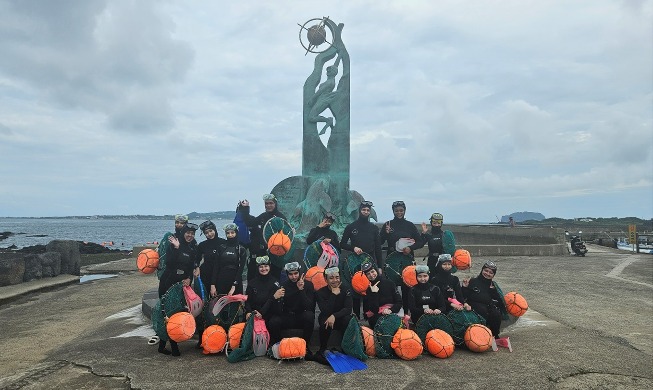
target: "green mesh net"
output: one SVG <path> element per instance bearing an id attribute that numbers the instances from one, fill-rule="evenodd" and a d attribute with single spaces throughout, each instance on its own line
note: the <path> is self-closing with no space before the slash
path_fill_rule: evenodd
<path id="1" fill-rule="evenodd" d="M 339 264 L 341 279 L 351 285 L 352 277 L 354 273 L 360 270 L 360 267 L 363 262 L 367 261 L 375 263 L 373 259 L 369 254 L 363 253 L 361 255 L 357 255 L 354 253 L 350 253 L 345 259 L 341 258 Z"/>
<path id="2" fill-rule="evenodd" d="M 394 314 L 382 315 L 378 320 L 374 328 L 374 335 L 376 354 L 376 358 L 395 358 L 395 354 L 391 344 L 393 337 L 402 324 L 402 319 L 398 316 Z"/>
<path id="3" fill-rule="evenodd" d="M 305 270 L 317 265 L 317 261 L 320 257 L 322 252 L 322 248 L 320 244 L 322 240 L 317 240 L 311 244 L 306 247 L 303 260 L 306 267 Z"/>
<path id="4" fill-rule="evenodd" d="M 480 324 L 485 325 L 486 323 L 485 319 L 474 311 L 460 310 L 452 310 L 447 316 L 451 322 L 452 328 L 452 333 L 450 333 L 456 345 L 464 345 L 464 338 L 465 332 L 470 325 L 475 324 Z"/>
<path id="5" fill-rule="evenodd" d="M 182 283 L 180 282 L 170 287 L 153 308 L 151 317 L 153 329 L 162 341 L 168 341 L 168 337 L 165 317 L 169 318 L 174 314 L 178 312 L 187 311 L 186 306 Z"/>
<path id="6" fill-rule="evenodd" d="M 447 316 L 443 314 L 435 315 L 437 314 L 425 314 L 420 317 L 415 326 L 415 331 L 420 338 L 425 344 L 426 340 L 426 334 L 430 331 L 434 329 L 440 329 L 451 335 L 453 334 L 453 328 L 451 322 Z"/>
<path id="7" fill-rule="evenodd" d="M 159 255 L 159 265 L 156 272 L 158 280 L 162 275 L 165 270 L 166 264 L 166 258 L 167 252 L 170 246 L 169 237 L 173 235 L 172 233 L 168 232 L 163 237 L 159 243 L 158 248 L 157 246 L 157 251 Z"/>
<path id="8" fill-rule="evenodd" d="M 247 321 L 241 337 L 241 342 L 239 347 L 231 351 L 227 357 L 227 359 L 230 363 L 234 363 L 243 361 L 250 360 L 256 357 L 253 350 L 253 338 L 254 318 L 253 314 Z"/>
<path id="9" fill-rule="evenodd" d="M 228 304 L 219 312 L 217 316 L 213 315 L 213 308 L 220 298 L 221 296 L 213 298 L 204 305 L 203 316 L 206 326 L 219 325 L 227 331 L 233 324 L 245 322 L 245 309 L 244 302 L 232 302 Z"/>
<path id="10" fill-rule="evenodd" d="M 387 278 L 394 282 L 397 285 L 401 285 L 402 281 L 402 272 L 405 267 L 413 264 L 413 257 L 396 251 L 388 255 L 385 262 L 385 270 L 384 272 Z"/>
<path id="11" fill-rule="evenodd" d="M 357 358 L 363 361 L 365 361 L 368 357 L 365 352 L 364 341 L 363 341 L 361 328 L 358 322 L 354 316 L 352 316 L 342 338 L 341 347 L 346 354 Z"/>
<path id="12" fill-rule="evenodd" d="M 282 231 L 288 236 L 291 241 L 291 249 L 283 256 L 278 256 L 268 253 L 271 263 L 278 267 L 283 268 L 287 262 L 292 261 L 296 247 L 294 240 L 295 230 L 285 219 L 278 217 L 274 217 L 267 221 L 263 228 L 263 237 L 266 245 L 272 235 L 281 231 Z"/>

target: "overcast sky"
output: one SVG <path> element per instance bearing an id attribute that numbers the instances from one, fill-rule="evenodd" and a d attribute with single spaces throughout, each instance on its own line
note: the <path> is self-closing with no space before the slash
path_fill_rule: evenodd
<path id="1" fill-rule="evenodd" d="M 653 217 L 653 1 L 479 1 L 168 1 L 14 1 L 0 0 L 0 216 L 55 216 L 107 214 L 173 214 L 178 212 L 233 210 L 239 199 L 249 198 L 254 214 L 263 211 L 261 196 L 285 178 L 301 174 L 302 86 L 313 67 L 314 56 L 300 47 L 298 23 L 324 16 L 344 25 L 343 40 L 351 58 L 351 188 L 373 201 L 381 220 L 390 219 L 393 199 L 407 202 L 407 218 L 417 223 L 440 211 L 447 222 L 490 222 L 516 211 L 542 212 L 546 217 Z"/>

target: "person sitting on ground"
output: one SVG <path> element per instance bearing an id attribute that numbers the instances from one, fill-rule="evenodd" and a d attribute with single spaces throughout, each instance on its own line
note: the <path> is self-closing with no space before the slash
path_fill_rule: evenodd
<path id="1" fill-rule="evenodd" d="M 190 223 L 186 223 L 180 232 L 184 239 L 180 240 L 177 236 L 173 235 L 169 237 L 170 249 L 167 254 L 167 263 L 166 268 L 160 279 L 158 291 L 159 299 L 173 285 L 181 281 L 184 286 L 189 286 L 193 276 L 200 276 L 200 270 L 196 263 L 197 255 L 197 248 L 195 244 L 195 232 L 198 228 L 197 224 Z M 181 356 L 177 343 L 170 339 L 172 352 L 165 349 L 166 342 L 162 340 L 159 344 L 158 351 L 164 354 L 168 354 L 172 353 L 173 356 Z"/>
<path id="2" fill-rule="evenodd" d="M 369 326 L 373 329 L 381 315 L 397 314 L 402 308 L 402 299 L 398 292 L 395 284 L 384 276 L 379 273 L 373 264 L 369 262 L 365 262 L 360 267 L 370 282 L 370 286 L 368 287 L 363 299 L 363 312 L 368 320 Z"/>
<path id="3" fill-rule="evenodd" d="M 417 324 L 421 316 L 425 314 L 442 314 L 445 310 L 445 299 L 437 285 L 429 283 L 429 268 L 425 265 L 416 265 L 415 270 L 418 284 L 411 288 L 409 296 L 409 301 L 411 316 L 414 323 Z"/>
<path id="4" fill-rule="evenodd" d="M 281 312 L 272 316 L 269 323 L 270 341 L 271 346 L 282 339 L 281 334 L 283 329 L 302 329 L 302 338 L 306 341 L 307 349 L 310 344 L 314 326 L 315 318 L 315 308 L 314 289 L 313 285 L 310 281 L 304 280 L 304 274 L 300 275 L 301 269 L 299 262 L 286 263 L 284 269 L 287 274 L 288 279 L 282 283 L 281 287 L 284 291 L 283 298 L 280 302 Z"/>
<path id="5" fill-rule="evenodd" d="M 251 315 L 255 315 L 257 318 L 266 320 L 266 325 L 274 314 L 280 313 L 280 301 L 283 297 L 284 291 L 276 278 L 270 274 L 270 260 L 268 256 L 256 257 L 256 263 L 258 266 L 258 275 L 247 282 L 246 294 L 248 298 L 245 302 L 246 317 L 248 320 Z"/>
<path id="6" fill-rule="evenodd" d="M 435 270 L 439 255 L 446 253 L 452 256 L 454 255 L 456 248 L 456 244 L 454 234 L 449 230 L 442 230 L 443 218 L 442 214 L 438 213 L 433 213 L 430 218 L 431 231 L 429 232 L 425 223 L 422 223 L 422 228 L 421 241 L 428 246 L 429 250 L 427 264 L 429 267 L 431 274 L 435 274 L 436 270 Z"/>
<path id="7" fill-rule="evenodd" d="M 445 301 L 446 307 L 445 313 L 449 313 L 452 309 L 457 310 L 469 309 L 469 305 L 465 302 L 460 283 L 459 278 L 451 273 L 452 267 L 452 257 L 448 254 L 443 254 L 438 257 L 438 261 L 436 264 L 434 275 L 430 279 L 430 283 L 438 286 Z"/>
<path id="8" fill-rule="evenodd" d="M 484 318 L 494 337 L 499 338 L 500 327 L 503 316 L 502 313 L 506 313 L 505 303 L 498 285 L 493 280 L 497 270 L 497 266 L 492 261 L 486 261 L 482 267 L 480 274 L 474 278 L 464 280 L 462 291 L 465 298 L 465 302 L 478 314 Z"/>
<path id="9" fill-rule="evenodd" d="M 347 286 L 342 286 L 338 267 L 329 267 L 324 270 L 324 275 L 328 285 L 317 291 L 315 295 L 320 312 L 318 316 L 319 334 L 320 347 L 316 355 L 322 356 L 326 350 L 328 341 L 334 328 L 344 334 L 352 315 L 352 292 Z"/>
<path id="10" fill-rule="evenodd" d="M 267 243 L 263 238 L 263 230 L 266 223 L 274 217 L 278 217 L 287 220 L 284 214 L 278 210 L 278 203 L 274 194 L 265 194 L 263 197 L 265 207 L 265 211 L 256 217 L 250 216 L 250 210 L 249 203 L 246 199 L 240 202 L 238 210 L 244 222 L 250 231 L 250 257 L 248 265 L 248 270 L 247 281 L 258 275 L 255 259 L 258 257 L 267 255 Z M 276 278 L 280 278 L 281 269 L 272 263 L 270 274 Z"/>
<path id="11" fill-rule="evenodd" d="M 338 250 L 340 250 L 340 245 L 337 233 L 330 228 L 335 221 L 335 215 L 329 212 L 326 212 L 321 222 L 315 227 L 311 229 L 306 239 L 306 243 L 309 245 L 316 241 L 321 239 L 325 242 L 329 243 L 334 246 Z"/>
<path id="12" fill-rule="evenodd" d="M 238 228 L 236 224 L 232 223 L 228 223 L 223 228 L 225 233 L 226 239 L 221 241 L 219 249 L 219 258 L 215 269 L 212 278 L 215 288 L 215 294 L 220 295 L 225 294 L 230 295 L 243 293 L 242 274 L 247 258 L 246 249 L 240 243 L 238 239 Z M 212 294 L 214 290 L 212 285 Z"/>
<path id="13" fill-rule="evenodd" d="M 392 210 L 395 217 L 391 220 L 386 222 L 380 230 L 380 243 L 382 244 L 387 241 L 388 246 L 387 253 L 388 256 L 397 250 L 397 242 L 404 238 L 404 242 L 409 243 L 412 239 L 412 244 L 404 247 L 401 252 L 406 255 L 414 256 L 414 250 L 418 249 L 424 246 L 421 242 L 421 237 L 414 223 L 405 219 L 406 206 L 404 201 L 396 201 L 392 203 Z M 410 288 L 401 282 L 401 292 L 404 309 L 408 311 L 408 303 Z M 398 271 L 401 276 L 403 268 L 396 271 Z"/>

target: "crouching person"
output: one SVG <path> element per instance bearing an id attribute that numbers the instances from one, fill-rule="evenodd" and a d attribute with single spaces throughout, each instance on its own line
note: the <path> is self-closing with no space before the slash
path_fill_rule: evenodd
<path id="1" fill-rule="evenodd" d="M 324 275 L 328 285 L 320 289 L 315 294 L 320 313 L 318 317 L 319 329 L 319 338 L 320 346 L 317 355 L 322 356 L 327 347 L 327 343 L 334 328 L 344 334 L 352 315 L 352 293 L 349 288 L 341 284 L 340 276 L 338 267 L 329 267 L 324 270 Z"/>
<path id="2" fill-rule="evenodd" d="M 285 265 L 284 269 L 288 277 L 288 279 L 280 285 L 283 290 L 282 297 L 280 301 L 280 313 L 272 316 L 269 322 L 269 329 L 272 345 L 282 339 L 281 334 L 283 329 L 302 329 L 302 337 L 306 342 L 308 348 L 313 332 L 315 317 L 315 308 L 314 289 L 311 282 L 304 280 L 304 275 L 300 274 L 301 268 L 299 262 L 292 262 Z"/>

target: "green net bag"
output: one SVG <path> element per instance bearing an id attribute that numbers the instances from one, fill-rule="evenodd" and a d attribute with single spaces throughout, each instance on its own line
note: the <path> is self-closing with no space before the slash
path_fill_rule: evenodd
<path id="1" fill-rule="evenodd" d="M 395 354 L 391 344 L 393 337 L 402 324 L 402 319 L 394 313 L 389 315 L 382 315 L 378 320 L 374 328 L 374 337 L 375 341 L 376 357 L 381 358 L 395 358 Z"/>
<path id="2" fill-rule="evenodd" d="M 166 264 L 166 256 L 170 246 L 169 239 L 173 234 L 168 231 L 163 237 L 159 243 L 158 248 L 157 246 L 157 251 L 159 255 L 159 265 L 156 272 L 158 280 L 162 275 L 165 270 Z"/>
<path id="3" fill-rule="evenodd" d="M 243 361 L 250 360 L 256 357 L 253 350 L 253 337 L 254 319 L 254 315 L 251 315 L 247 321 L 245 327 L 243 331 L 239 348 L 232 350 L 227 357 L 227 359 L 230 363 L 234 363 Z"/>
<path id="4" fill-rule="evenodd" d="M 453 334 L 453 328 L 451 322 L 447 316 L 443 314 L 423 314 L 417 322 L 415 326 L 415 331 L 424 344 L 426 341 L 426 336 L 428 332 L 434 329 L 440 329 L 451 335 Z"/>
<path id="5" fill-rule="evenodd" d="M 213 308 L 221 297 L 219 296 L 211 299 L 204 305 L 203 316 L 206 326 L 219 325 L 223 327 L 227 332 L 230 326 L 237 323 L 245 322 L 245 314 L 246 316 L 244 302 L 233 302 L 229 303 L 216 315 L 213 314 Z"/>
<path id="6" fill-rule="evenodd" d="M 358 255 L 352 252 L 345 258 L 340 260 L 339 265 L 341 279 L 351 285 L 352 278 L 353 274 L 361 269 L 361 264 L 367 261 L 375 264 L 375 262 L 369 254 L 365 253 Z"/>
<path id="7" fill-rule="evenodd" d="M 368 357 L 366 354 L 360 326 L 358 322 L 354 316 L 352 316 L 342 338 L 341 347 L 346 354 L 357 358 L 360 360 L 365 361 Z"/>
<path id="8" fill-rule="evenodd" d="M 288 236 L 291 242 L 290 250 L 283 256 L 278 256 L 268 252 L 271 263 L 278 267 L 283 268 L 285 264 L 292 260 L 294 256 L 294 252 L 296 248 L 294 241 L 295 230 L 289 222 L 282 218 L 278 217 L 273 217 L 266 222 L 263 228 L 263 238 L 266 245 L 273 234 L 281 231 Z"/>
<path id="9" fill-rule="evenodd" d="M 179 312 L 187 311 L 185 299 L 183 292 L 183 287 L 181 282 L 179 282 L 170 287 L 153 308 L 151 317 L 152 321 L 152 327 L 159 338 L 163 341 L 167 341 L 169 340 L 166 327 L 166 319 Z"/>
<path id="10" fill-rule="evenodd" d="M 394 282 L 398 287 L 403 283 L 402 278 L 402 272 L 405 267 L 413 264 L 413 257 L 396 251 L 388 255 L 385 262 L 385 270 L 384 272 L 387 278 Z"/>
<path id="11" fill-rule="evenodd" d="M 461 310 L 452 310 L 447 316 L 451 322 L 452 328 L 452 333 L 450 333 L 456 345 L 464 345 L 464 337 L 466 329 L 472 324 L 479 324 L 486 325 L 486 322 L 484 318 L 473 311 Z"/>

